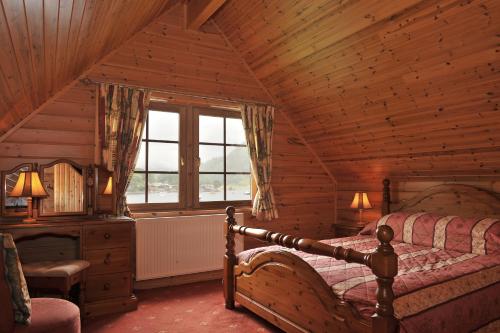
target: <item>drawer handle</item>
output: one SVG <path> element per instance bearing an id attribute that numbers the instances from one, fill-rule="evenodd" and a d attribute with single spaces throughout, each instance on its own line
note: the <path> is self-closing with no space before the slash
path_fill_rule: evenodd
<path id="1" fill-rule="evenodd" d="M 106 258 L 104 260 L 104 264 L 109 265 L 111 262 L 111 258 L 110 260 L 111 255 L 109 252 L 106 256 Z"/>
<path id="2" fill-rule="evenodd" d="M 105 283 L 103 286 L 103 290 L 107 291 L 110 290 L 111 286 L 110 283 Z"/>
<path id="3" fill-rule="evenodd" d="M 111 238 L 111 235 L 109 233 L 105 233 L 104 236 L 105 239 L 107 240 Z"/>

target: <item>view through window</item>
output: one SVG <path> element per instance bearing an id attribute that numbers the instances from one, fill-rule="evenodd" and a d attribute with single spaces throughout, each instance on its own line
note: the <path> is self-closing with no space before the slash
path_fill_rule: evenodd
<path id="1" fill-rule="evenodd" d="M 150 109 L 147 120 L 134 173 L 127 191 L 127 203 L 132 204 L 163 204 L 170 207 L 191 208 L 201 207 L 210 203 L 243 202 L 251 200 L 251 184 L 250 165 L 242 121 L 239 117 L 239 112 L 219 110 L 215 113 L 205 109 L 200 111 L 194 108 L 164 110 Z"/>
<path id="2" fill-rule="evenodd" d="M 199 175 L 199 199 L 201 202 L 208 201 L 220 201 L 251 200 L 251 195 L 250 191 L 251 185 L 249 158 L 246 146 L 245 136 L 241 119 L 223 117 L 207 116 L 201 115 L 199 118 L 199 156 L 200 160 Z"/>
<path id="3" fill-rule="evenodd" d="M 169 112 L 150 110 L 148 116 L 148 120 L 144 132 L 134 173 L 127 191 L 127 203 L 175 203 L 179 202 L 179 124 L 179 114 L 175 112 Z"/>

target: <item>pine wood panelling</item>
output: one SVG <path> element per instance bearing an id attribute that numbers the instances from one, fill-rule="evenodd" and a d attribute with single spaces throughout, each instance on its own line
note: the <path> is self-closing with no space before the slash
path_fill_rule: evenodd
<path id="1" fill-rule="evenodd" d="M 44 164 L 60 158 L 69 158 L 83 165 L 93 164 L 94 160 L 94 139 L 96 103 L 95 96 L 95 87 L 90 87 L 78 84 L 60 98 L 49 104 L 39 113 L 8 137 L 4 142 L 0 143 L 0 169 L 5 170 L 24 162 Z"/>
<path id="2" fill-rule="evenodd" d="M 216 23 L 245 60 L 256 76 L 275 98 L 285 105 L 287 113 L 302 135 L 338 181 L 338 221 L 357 221 L 357 212 L 348 208 L 355 191 L 367 191 L 377 209 L 365 212 L 365 221 L 377 217 L 380 200 L 381 180 L 387 176 L 415 176 L 445 179 L 479 177 L 499 177 L 500 173 L 500 87 L 498 38 L 500 31 L 500 3 L 494 0 L 474 1 L 441 0 L 427 1 L 296 1 L 292 4 L 276 0 L 244 2 L 229 0 L 215 16 Z"/>
<path id="3" fill-rule="evenodd" d="M 186 26 L 191 29 L 198 29 L 202 25 L 224 4 L 225 0 L 200 0 L 196 1 L 190 1 L 185 4 L 185 8 Z"/>
<path id="4" fill-rule="evenodd" d="M 119 45 L 164 10 L 175 2 L 167 0 L 108 0 L 104 1 L 84 0 L 57 1 L 53 0 L 1 0 L 0 6 L 0 136 L 28 115 L 94 63 Z"/>
<path id="5" fill-rule="evenodd" d="M 253 219 L 246 221 L 245 225 L 253 227 L 262 228 L 297 236 L 321 239 L 332 237 L 332 225 L 335 219 L 335 188 L 331 178 L 327 175 L 314 157 L 284 118 L 281 112 L 277 112 L 275 121 L 273 147 L 273 163 L 272 184 L 278 207 L 279 218 L 270 222 L 260 221 Z M 253 247 L 261 244 L 252 239 L 245 238 L 245 247 Z"/>
<path id="6" fill-rule="evenodd" d="M 250 100 L 264 101 L 268 99 L 254 79 L 249 75 L 245 67 L 230 47 L 214 28 L 208 23 L 202 27 L 201 31 L 185 30 L 183 8 L 179 5 L 163 15 L 152 23 L 117 50 L 115 54 L 103 63 L 95 67 L 87 77 L 97 81 L 107 81 L 123 83 L 161 90 L 192 93 L 201 95 Z"/>

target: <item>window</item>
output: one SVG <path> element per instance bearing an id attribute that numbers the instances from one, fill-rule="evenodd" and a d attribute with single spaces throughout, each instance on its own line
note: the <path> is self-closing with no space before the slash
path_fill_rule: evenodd
<path id="1" fill-rule="evenodd" d="M 238 111 L 214 109 L 210 108 L 183 107 L 157 103 L 151 105 L 141 144 L 135 169 L 127 193 L 127 201 L 133 209 L 223 207 L 229 204 L 249 204 L 251 199 L 251 184 L 250 166 L 242 120 Z"/>
<path id="2" fill-rule="evenodd" d="M 199 115 L 199 121 L 199 202 L 251 200 L 251 195 L 250 191 L 251 187 L 250 167 L 243 126 L 241 119 L 224 116 Z"/>
<path id="3" fill-rule="evenodd" d="M 179 203 L 180 182 L 179 181 L 179 155 L 180 119 L 179 112 L 153 110 L 149 110 L 148 120 L 144 130 L 138 157 L 133 175 L 127 193 L 127 202 L 131 204 L 138 203 Z"/>

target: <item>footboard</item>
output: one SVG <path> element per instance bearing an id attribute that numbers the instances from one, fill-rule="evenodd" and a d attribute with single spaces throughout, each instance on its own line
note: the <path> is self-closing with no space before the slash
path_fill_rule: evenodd
<path id="1" fill-rule="evenodd" d="M 341 247 L 335 247 L 309 239 L 298 238 L 270 231 L 240 226 L 235 223 L 233 207 L 227 207 L 226 252 L 224 259 L 224 291 L 226 307 L 232 310 L 235 301 L 288 332 L 363 332 L 392 333 L 397 330 L 398 322 L 394 316 L 392 282 L 397 273 L 397 257 L 390 243 L 393 237 L 393 230 L 387 226 L 380 226 L 377 231 L 377 237 L 380 243 L 375 252 L 367 254 Z M 285 251 L 264 252 L 257 255 L 248 263 L 237 264 L 234 249 L 234 233 L 255 238 L 286 247 L 314 254 L 328 256 L 341 260 L 363 264 L 371 268 L 378 281 L 376 313 L 370 322 L 362 319 L 350 305 L 338 298 L 317 272 L 309 265 L 293 254 Z"/>

